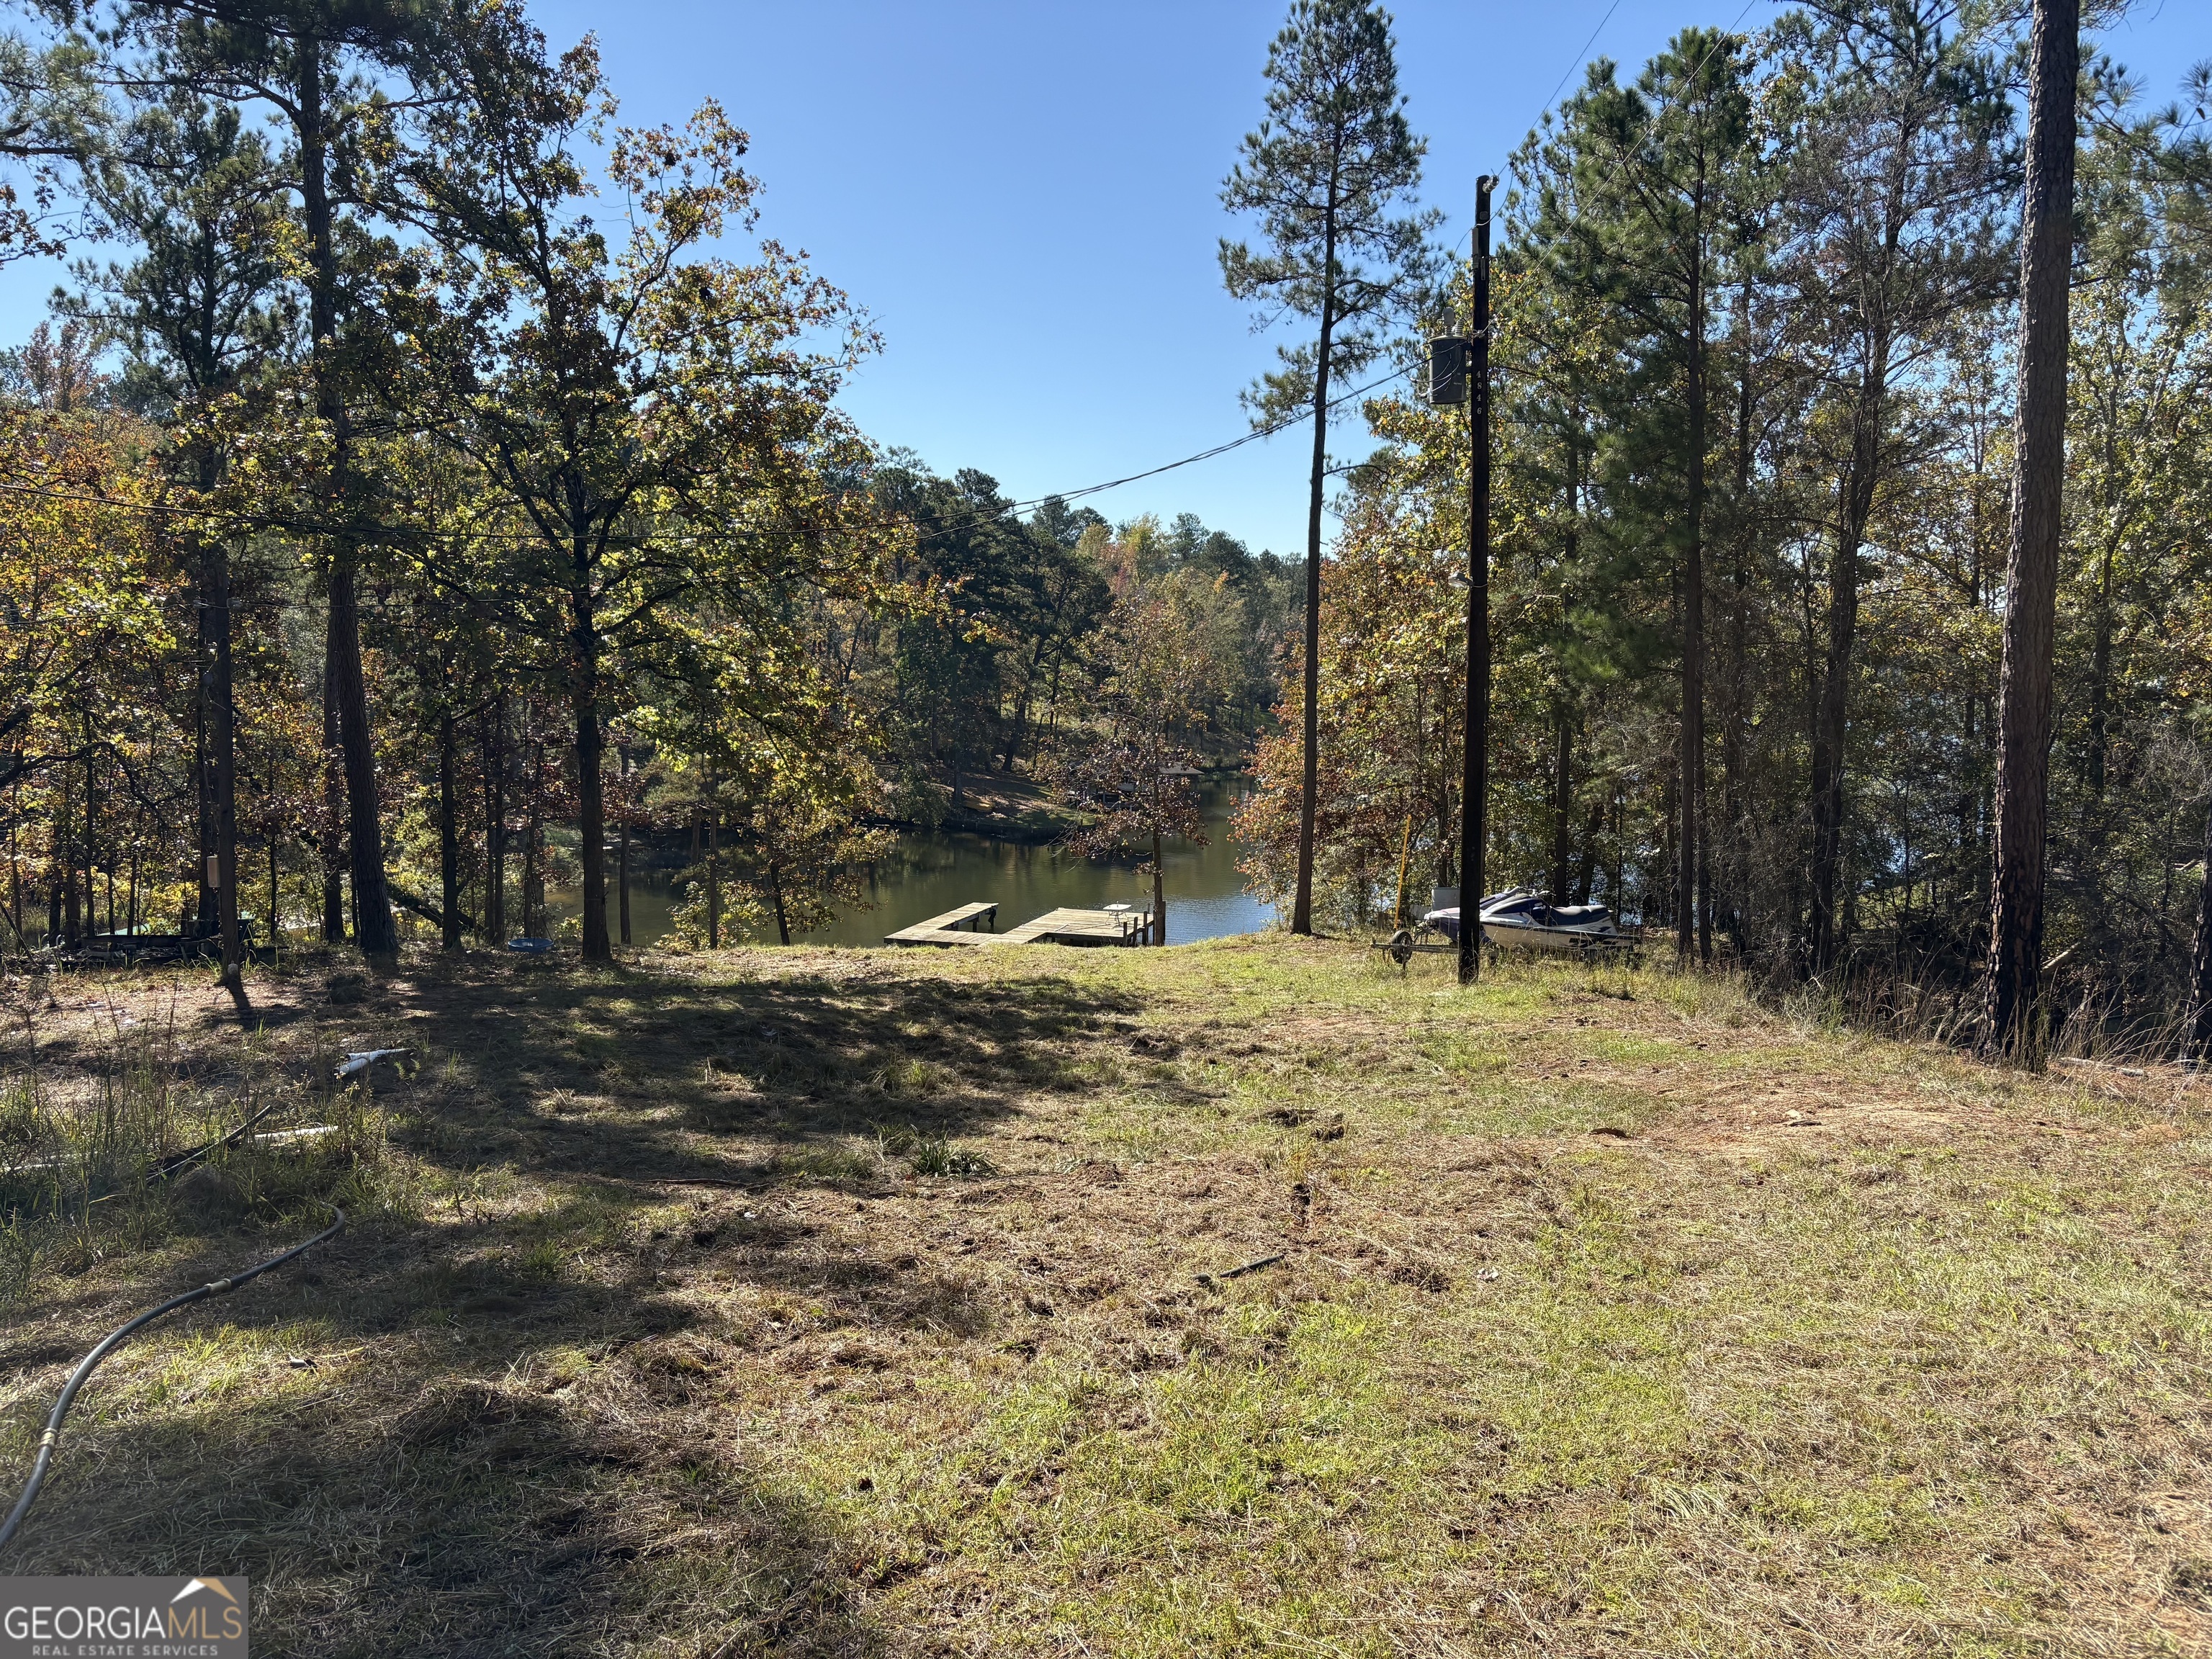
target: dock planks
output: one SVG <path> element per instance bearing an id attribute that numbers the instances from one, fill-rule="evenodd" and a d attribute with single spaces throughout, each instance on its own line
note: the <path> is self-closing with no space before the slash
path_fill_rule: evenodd
<path id="1" fill-rule="evenodd" d="M 1042 943 L 1080 946 L 1127 946 L 1148 941 L 1152 923 L 1151 913 L 1062 907 L 1003 933 L 977 931 L 980 920 L 988 915 L 995 926 L 996 904 L 971 903 L 884 936 L 887 945 L 970 946 Z"/>
<path id="2" fill-rule="evenodd" d="M 968 903 L 885 936 L 885 944 L 893 945 L 923 945 L 981 944 L 994 937 L 976 931 L 987 920 L 991 927 L 996 927 L 997 903 L 979 902 Z M 960 932 L 964 925 L 969 931 Z"/>
<path id="3" fill-rule="evenodd" d="M 1006 943 L 1049 943 L 1078 945 L 1127 945 L 1148 937 L 1151 920 L 1150 912 L 1111 912 L 1102 909 L 1060 908 L 999 936 Z"/>

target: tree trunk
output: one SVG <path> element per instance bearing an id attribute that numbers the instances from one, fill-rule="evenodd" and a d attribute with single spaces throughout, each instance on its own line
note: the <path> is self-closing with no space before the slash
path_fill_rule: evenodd
<path id="1" fill-rule="evenodd" d="M 197 854 L 194 879 L 196 889 L 194 936 L 203 938 L 216 936 L 221 928 L 218 892 L 210 881 L 211 862 L 217 858 L 216 792 L 210 703 L 215 623 L 212 558 L 208 548 L 198 549 L 197 592 L 196 667 L 193 692 L 193 767 L 196 805 Z"/>
<path id="2" fill-rule="evenodd" d="M 349 863 L 356 942 L 374 959 L 396 957 L 398 943 L 386 888 L 378 786 L 361 652 L 357 607 L 358 543 L 349 529 L 341 529 L 334 539 L 331 574 L 327 676 L 333 689 L 347 794 Z M 308 235 L 310 308 L 318 413 L 333 434 L 331 496 L 339 513 L 348 514 L 349 424 L 336 364 L 339 276 L 327 190 L 327 137 L 323 123 L 321 42 L 305 33 L 297 40 L 298 82 L 295 89 L 303 215 Z"/>
<path id="3" fill-rule="evenodd" d="M 457 750 L 454 715 L 448 709 L 441 713 L 439 736 L 439 817 L 441 904 L 441 949 L 456 953 L 464 948 L 459 911 L 459 882 L 456 777 Z"/>
<path id="4" fill-rule="evenodd" d="M 1613 787 L 1611 844 L 1613 860 L 1607 872 L 1607 898 L 1617 921 L 1626 921 L 1625 890 L 1626 787 L 1618 779 Z"/>
<path id="5" fill-rule="evenodd" d="M 82 867 L 84 933 L 88 936 L 100 931 L 96 879 L 98 840 L 96 815 L 97 796 L 94 746 L 88 714 L 84 738 L 84 769 L 83 832 L 81 854 Z"/>
<path id="6" fill-rule="evenodd" d="M 1042 670 L 1042 661 L 1048 637 L 1041 633 L 1032 650 L 1031 659 L 1024 677 L 1004 754 L 1001 770 L 1010 775 L 1013 774 L 1018 753 L 1026 735 L 1029 715 L 1036 681 Z"/>
<path id="7" fill-rule="evenodd" d="M 243 953 L 240 928 L 235 797 L 236 793 L 235 722 L 231 650 L 232 630 L 227 546 L 218 539 L 207 542 L 203 550 L 209 602 L 203 614 L 209 618 L 212 651 L 207 699 L 214 746 L 214 793 L 218 922 L 222 941 L 222 961 L 220 981 L 242 1018 L 252 1012 L 243 981 Z"/>
<path id="8" fill-rule="evenodd" d="M 778 865 L 772 860 L 767 864 L 772 902 L 777 926 L 780 945 L 787 947 L 793 943 Z"/>
<path id="9" fill-rule="evenodd" d="M 1581 850 L 1575 878 L 1572 901 L 1575 904 L 1587 904 L 1591 902 L 1599 860 L 1599 845 L 1604 825 L 1605 803 L 1602 799 L 1592 799 L 1583 828 Z"/>
<path id="10" fill-rule="evenodd" d="M 2212 799 L 2208 799 L 2204 843 L 2204 860 L 2193 944 L 2190 984 L 2191 1015 L 2184 1042 L 2185 1056 L 2201 1066 L 2212 1061 Z"/>
<path id="11" fill-rule="evenodd" d="M 592 595 L 581 569 L 587 557 L 584 536 L 576 538 L 575 557 L 580 568 L 577 584 L 571 592 L 573 700 L 576 733 L 582 900 L 582 958 L 601 963 L 612 959 L 607 921 L 605 872 L 605 827 L 602 770 L 604 737 L 600 725 L 598 641 Z"/>
<path id="12" fill-rule="evenodd" d="M 1748 582 L 1752 532 L 1749 505 L 1753 446 L 1752 425 L 1755 404 L 1752 325 L 1752 281 L 1747 277 L 1739 309 L 1742 349 L 1736 408 L 1735 512 L 1729 629 L 1728 685 L 1723 738 L 1724 848 L 1721 896 L 1735 952 L 1740 959 L 1744 952 L 1744 916 L 1747 908 L 1750 862 L 1744 781 L 1749 708 L 1748 681 Z"/>
<path id="13" fill-rule="evenodd" d="M 2079 48 L 2078 0 L 2036 0 L 2031 35 L 2030 101 L 2021 261 L 2022 293 L 2015 468 L 2001 682 L 1990 954 L 1984 991 L 1985 1042 L 1991 1051 L 2033 1057 L 2032 1015 L 2040 988 L 2057 574 L 2064 464 L 2069 311 Z"/>
<path id="14" fill-rule="evenodd" d="M 719 826 L 716 815 L 709 814 L 705 826 L 708 882 L 708 941 L 709 950 L 719 950 L 720 945 L 721 895 L 719 861 Z"/>
<path id="15" fill-rule="evenodd" d="M 1696 899 L 1698 912 L 1698 952 L 1700 962 L 1710 966 L 1712 960 L 1712 904 L 1710 823 L 1703 796 L 1704 782 L 1701 775 L 1698 846 L 1696 854 Z"/>
<path id="16" fill-rule="evenodd" d="M 2106 824 L 2104 811 L 2109 750 L 2111 676 L 2114 641 L 2113 581 L 2117 546 L 2122 533 L 2118 441 L 2122 413 L 2118 375 L 2109 396 L 2100 401 L 2103 459 L 2102 512 L 2106 525 L 2101 543 L 2099 580 L 2094 605 L 2088 696 L 2087 741 L 2084 770 L 2092 811 L 2084 834 L 2083 861 L 2094 880 L 2100 865 Z"/>
<path id="17" fill-rule="evenodd" d="M 550 925 L 546 897 L 545 759 L 545 744 L 535 732 L 535 715 L 531 716 L 532 738 L 529 758 L 531 769 L 529 805 L 526 836 L 526 864 L 523 897 L 526 930 L 532 937 L 550 937 Z"/>
<path id="18" fill-rule="evenodd" d="M 1704 696 L 1705 647 L 1704 522 L 1707 410 L 1705 334 L 1705 313 L 1702 206 L 1700 203 L 1691 275 L 1687 389 L 1688 413 L 1687 521 L 1681 592 L 1683 641 L 1679 789 L 1682 830 L 1676 850 L 1675 925 L 1677 959 L 1687 961 L 1695 949 L 1698 850 L 1701 846 L 1704 799 Z"/>
<path id="19" fill-rule="evenodd" d="M 1572 723 L 1569 710 L 1563 703 L 1554 708 L 1555 754 L 1552 814 L 1553 841 L 1549 901 L 1557 907 L 1570 903 L 1571 880 L 1572 787 L 1571 753 Z"/>
<path id="20" fill-rule="evenodd" d="M 1302 778 L 1297 861 L 1291 932 L 1307 936 L 1312 933 L 1312 891 L 1318 792 L 1318 702 L 1321 640 L 1322 528 L 1324 501 L 1328 392 L 1335 314 L 1334 252 L 1336 233 L 1335 185 L 1332 179 L 1324 236 L 1324 256 L 1321 324 L 1315 380 L 1313 450 L 1310 471 L 1305 593 Z"/>
<path id="21" fill-rule="evenodd" d="M 1152 836 L 1152 912 L 1149 941 L 1155 946 L 1166 945 L 1166 933 L 1162 839 L 1156 829 Z"/>
<path id="22" fill-rule="evenodd" d="M 66 938 L 64 912 L 67 894 L 73 891 L 73 880 L 67 875 L 69 836 L 66 791 L 57 802 L 48 861 L 47 902 L 48 911 L 46 942 L 49 946 L 61 944 Z"/>
<path id="23" fill-rule="evenodd" d="M 507 843 L 505 775 L 506 763 L 505 736 L 506 701 L 503 696 L 494 697 L 486 721 L 483 766 L 486 811 L 487 886 L 484 907 L 484 929 L 488 943 L 496 949 L 505 945 L 507 935 L 506 889 Z"/>
<path id="24" fill-rule="evenodd" d="M 386 890 L 379 796 L 361 657 L 354 571 L 349 563 L 331 572 L 332 635 L 337 645 L 336 685 L 340 747 L 346 783 L 348 848 L 356 939 L 364 954 L 386 960 L 397 955 L 398 941 Z"/>
<path id="25" fill-rule="evenodd" d="M 1839 945 L 1837 893 L 1840 871 L 1850 678 L 1854 654 L 1859 599 L 1859 556 L 1875 493 L 1885 403 L 1888 346 L 1886 331 L 1876 331 L 1853 409 L 1852 453 L 1839 501 L 1838 538 L 1832 570 L 1827 649 L 1819 700 L 1812 765 L 1814 840 L 1812 866 L 1811 957 L 1815 973 L 1832 966 Z"/>
<path id="26" fill-rule="evenodd" d="M 343 835 L 343 783 L 338 741 L 338 719 L 331 665 L 336 648 L 326 626 L 322 709 L 322 770 L 324 787 L 321 859 L 323 875 L 321 933 L 325 944 L 340 944 L 345 937 L 344 902 L 341 870 Z"/>
<path id="27" fill-rule="evenodd" d="M 2092 848 L 2100 842 L 2108 765 L 2112 665 L 2114 629 L 2112 592 L 2116 532 L 2105 538 L 2094 622 L 2088 694 L 2088 728 L 2085 768 L 2087 787 L 2094 815 L 2086 839 Z"/>

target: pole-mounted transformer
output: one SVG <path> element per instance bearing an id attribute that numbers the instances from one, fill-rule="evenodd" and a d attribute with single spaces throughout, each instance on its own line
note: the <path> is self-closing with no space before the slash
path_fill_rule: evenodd
<path id="1" fill-rule="evenodd" d="M 1449 406 L 1466 404 L 1468 394 L 1468 370 L 1473 343 L 1468 337 L 1447 335 L 1432 337 L 1429 342 L 1429 381 L 1425 401 L 1433 406 Z"/>

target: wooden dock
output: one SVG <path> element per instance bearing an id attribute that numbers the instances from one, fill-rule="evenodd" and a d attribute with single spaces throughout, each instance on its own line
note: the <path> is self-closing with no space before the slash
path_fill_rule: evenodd
<path id="1" fill-rule="evenodd" d="M 976 931 L 987 923 L 995 929 L 998 905 L 994 902 L 970 902 L 885 936 L 886 945 L 972 945 L 989 942 L 997 936 Z"/>
<path id="2" fill-rule="evenodd" d="M 968 904 L 884 936 L 889 945 L 972 946 L 1042 943 L 1078 946 L 1128 946 L 1150 943 L 1152 915 L 1127 908 L 1059 908 L 1003 933 L 979 931 L 986 918 L 994 928 L 997 905 L 980 902 Z"/>
<path id="3" fill-rule="evenodd" d="M 1123 946 L 1149 943 L 1152 921 L 1151 913 L 1125 909 L 1120 910 L 1060 908 L 999 936 L 1006 943 L 1048 943 L 1082 946 Z"/>

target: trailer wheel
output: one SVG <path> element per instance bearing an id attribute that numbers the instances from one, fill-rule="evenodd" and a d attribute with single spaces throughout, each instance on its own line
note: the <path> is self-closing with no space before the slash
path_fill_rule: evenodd
<path id="1" fill-rule="evenodd" d="M 1408 963 L 1413 954 L 1413 935 L 1410 930 L 1400 927 L 1389 937 L 1388 953 L 1392 960 L 1402 968 Z"/>

